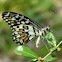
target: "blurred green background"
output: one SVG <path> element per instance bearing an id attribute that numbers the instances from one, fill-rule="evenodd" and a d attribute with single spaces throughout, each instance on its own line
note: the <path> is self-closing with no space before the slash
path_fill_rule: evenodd
<path id="1" fill-rule="evenodd" d="M 17 55 L 14 53 L 14 49 L 18 46 L 12 41 L 11 34 L 11 29 L 10 28 L 5 21 L 4 22 L 1 16 L 2 13 L 5 12 L 9 11 L 12 12 L 10 11 L 22 14 L 26 16 L 35 21 L 44 27 L 46 26 L 50 26 L 50 28 L 53 32 L 53 33 L 55 36 L 57 40 L 57 44 L 58 43 L 62 40 L 62 0 L 0 0 L 0 62 L 28 62 L 32 59 L 27 57 Z M 31 42 L 29 42 L 26 46 L 30 48 L 32 50 L 39 56 L 44 57 L 48 52 L 48 51 L 45 46 L 45 45 L 41 43 L 39 48 L 36 48 L 35 46 L 35 42 L 32 42 L 35 41 L 35 37 L 34 40 Z M 57 52 L 57 51 L 52 54 L 58 58 L 58 59 L 54 61 L 51 62 L 62 62 L 62 50 L 59 52 Z M 49 48 L 50 48 L 47 43 L 46 43 L 48 47 Z M 62 46 L 62 45 L 60 46 L 61 48 Z"/>

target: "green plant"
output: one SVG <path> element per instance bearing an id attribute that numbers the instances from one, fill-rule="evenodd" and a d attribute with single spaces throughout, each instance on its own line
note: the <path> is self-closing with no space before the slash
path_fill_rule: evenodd
<path id="1" fill-rule="evenodd" d="M 51 51 L 45 56 L 43 58 L 39 57 L 32 51 L 28 48 L 24 46 L 19 46 L 15 49 L 15 53 L 18 55 L 23 55 L 24 56 L 34 58 L 29 62 L 42 62 L 40 61 L 46 62 L 56 60 L 57 58 L 52 56 L 52 54 L 51 56 L 52 52 L 56 51 L 54 50 L 60 51 L 62 49 L 60 48 L 59 47 L 59 46 L 62 42 L 62 40 L 57 46 L 57 42 L 53 34 L 51 33 L 53 32 L 47 32 L 47 35 L 41 38 L 43 39 L 47 41 L 48 41 L 49 44 L 53 46 L 53 48 L 49 50 Z"/>

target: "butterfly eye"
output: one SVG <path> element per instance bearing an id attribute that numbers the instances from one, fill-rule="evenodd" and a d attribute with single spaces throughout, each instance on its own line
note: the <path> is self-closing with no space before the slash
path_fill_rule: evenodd
<path id="1" fill-rule="evenodd" d="M 49 26 L 47 26 L 46 28 L 47 32 L 49 30 Z"/>
<path id="2" fill-rule="evenodd" d="M 45 29 L 50 32 L 50 28 L 48 27 Z"/>
<path id="3" fill-rule="evenodd" d="M 47 31 L 50 29 L 46 28 Z"/>

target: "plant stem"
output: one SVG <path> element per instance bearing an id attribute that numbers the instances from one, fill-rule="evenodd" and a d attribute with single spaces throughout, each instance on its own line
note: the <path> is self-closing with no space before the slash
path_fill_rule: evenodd
<path id="1" fill-rule="evenodd" d="M 44 60 L 47 56 L 51 55 L 53 51 L 51 52 L 50 52 L 45 56 L 43 58 L 39 57 L 38 60 L 39 61 L 40 61 Z M 57 47 L 61 46 L 59 45 L 62 44 L 62 41 L 60 42 L 59 43 L 56 47 Z"/>
<path id="2" fill-rule="evenodd" d="M 62 42 L 62 41 L 56 46 L 59 47 Z"/>
<path id="3" fill-rule="evenodd" d="M 52 52 L 49 52 L 43 59 L 43 60 L 48 56 L 52 54 Z M 62 44 L 62 41 L 56 46 L 57 47 L 61 46 L 59 45 Z"/>
<path id="4" fill-rule="evenodd" d="M 49 52 L 43 59 L 43 60 L 48 56 L 53 53 L 51 52 Z"/>

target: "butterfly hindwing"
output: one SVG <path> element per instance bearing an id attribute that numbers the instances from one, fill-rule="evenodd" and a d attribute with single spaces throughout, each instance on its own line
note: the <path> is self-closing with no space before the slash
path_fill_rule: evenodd
<path id="1" fill-rule="evenodd" d="M 39 33 L 35 30 L 35 28 L 29 25 L 24 25 L 22 24 L 17 26 L 17 28 L 14 28 L 14 30 L 12 32 L 13 41 L 15 41 L 17 43 L 23 44 L 23 43 L 28 43 L 29 41 Z M 35 30 L 35 31 L 34 31 Z"/>
<path id="2" fill-rule="evenodd" d="M 41 26 L 36 23 L 32 21 L 28 18 L 20 14 L 12 12 L 4 12 L 2 15 L 2 17 L 8 24 L 11 28 L 12 30 L 12 37 L 13 41 L 14 41 L 18 44 L 19 43 L 21 45 L 25 43 L 29 43 L 27 42 L 29 41 L 34 37 L 38 35 L 40 27 Z"/>

